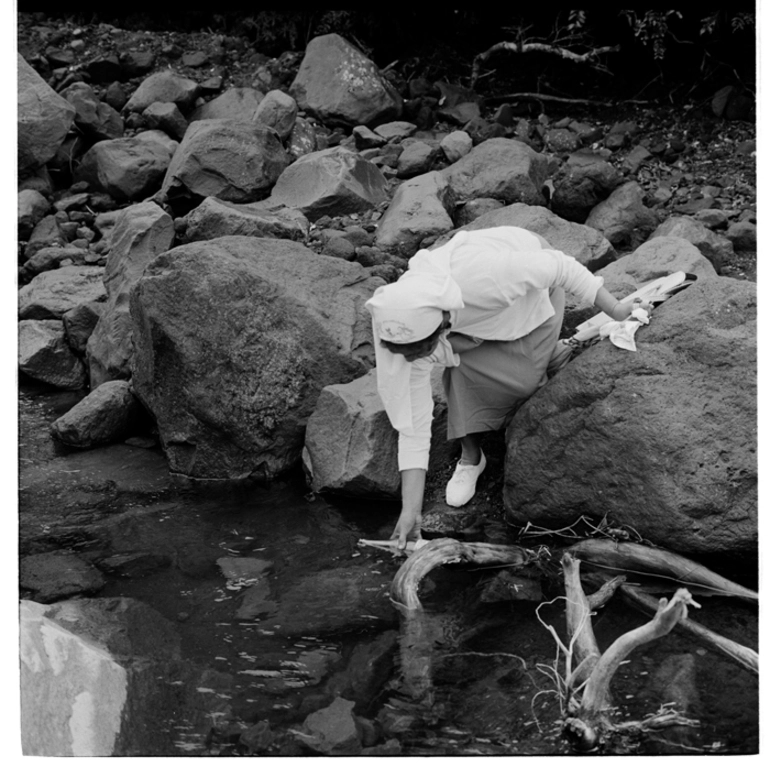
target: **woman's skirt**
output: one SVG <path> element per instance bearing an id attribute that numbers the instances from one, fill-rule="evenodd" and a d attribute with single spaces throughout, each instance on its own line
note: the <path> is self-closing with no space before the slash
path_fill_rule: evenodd
<path id="1" fill-rule="evenodd" d="M 564 310 L 564 290 L 555 287 L 548 294 L 556 314 L 527 335 L 513 341 L 482 341 L 468 349 L 471 339 L 460 334 L 450 333 L 448 339 L 460 356 L 460 366 L 445 369 L 443 379 L 448 405 L 448 439 L 457 439 L 475 433 L 496 430 L 506 426 L 519 407 L 548 380 L 548 368 L 560 334 Z"/>

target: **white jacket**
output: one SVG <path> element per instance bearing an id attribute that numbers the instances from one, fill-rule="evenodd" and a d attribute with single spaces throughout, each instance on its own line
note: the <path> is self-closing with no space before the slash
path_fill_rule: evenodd
<path id="1" fill-rule="evenodd" d="M 575 259 L 559 251 L 543 249 L 539 239 L 528 231 L 514 227 L 497 227 L 492 229 L 459 232 L 445 245 L 433 251 L 420 251 L 411 258 L 409 268 L 425 272 L 448 272 L 460 288 L 463 307 L 450 311 L 451 331 L 486 340 L 515 340 L 526 335 L 555 314 L 548 295 L 550 288 L 560 287 L 585 302 L 593 303 L 604 279 L 594 275 Z M 460 365 L 460 358 L 453 353 L 445 332 L 432 356 L 409 363 L 402 355 L 392 353 L 382 346 L 375 327 L 375 347 L 379 392 L 390 420 L 399 433 L 398 470 L 414 468 L 428 469 L 433 403 L 430 381 L 430 369 L 437 364 L 448 367 Z"/>

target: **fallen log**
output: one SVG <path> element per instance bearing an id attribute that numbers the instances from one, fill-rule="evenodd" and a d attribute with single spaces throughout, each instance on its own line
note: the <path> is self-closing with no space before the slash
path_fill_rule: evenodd
<path id="1" fill-rule="evenodd" d="M 672 552 L 628 542 L 618 542 L 606 539 L 586 539 L 570 546 L 565 551 L 589 564 L 626 573 L 671 578 L 688 587 L 699 587 L 720 596 L 732 596 L 752 602 L 758 602 L 758 593 L 733 582 L 709 570 L 698 563 Z"/>
<path id="2" fill-rule="evenodd" d="M 727 638 L 723 637 L 689 618 L 685 618 L 679 622 L 678 627 L 692 634 L 705 646 L 716 651 L 737 663 L 752 673 L 759 675 L 759 657 L 757 652 Z M 648 613 L 654 613 L 657 605 L 657 600 L 640 590 L 628 584 L 621 584 L 620 591 L 626 601 L 636 607 Z"/>
<path id="3" fill-rule="evenodd" d="M 419 583 L 430 571 L 441 565 L 460 563 L 469 563 L 479 565 L 498 565 L 523 566 L 537 559 L 537 554 L 533 551 L 519 546 L 474 542 L 464 542 L 449 538 L 441 538 L 429 541 L 411 554 L 395 575 L 391 588 L 391 597 L 392 601 L 408 610 L 418 610 L 422 607 L 418 594 Z"/>

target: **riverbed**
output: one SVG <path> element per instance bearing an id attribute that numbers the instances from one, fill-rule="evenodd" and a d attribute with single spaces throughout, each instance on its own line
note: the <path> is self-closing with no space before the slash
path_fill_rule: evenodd
<path id="1" fill-rule="evenodd" d="M 179 658 L 164 667 L 150 696 L 158 708 L 134 755 L 299 755 L 306 752 L 290 734 L 312 713 L 339 697 L 356 700 L 356 714 L 371 725 L 368 744 L 399 755 L 571 754 L 560 728 L 565 714 L 551 673 L 557 646 L 535 612 L 535 601 L 480 602 L 478 594 L 495 572 L 445 567 L 427 577 L 420 595 L 442 636 L 430 646 L 431 694 L 411 701 L 402 684 L 402 619 L 388 600 L 387 587 L 402 561 L 384 552 L 358 545 L 360 539 L 388 538 L 399 510 L 393 502 L 324 498 L 311 494 L 300 471 L 268 485 L 197 487 L 171 480 L 160 447 L 148 440 L 75 453 L 59 447 L 48 434 L 49 423 L 83 397 L 22 381 L 19 405 L 20 556 L 67 549 L 103 571 L 105 583 L 95 597 L 129 597 L 150 606 L 179 638 Z M 677 631 L 636 652 L 614 677 L 613 696 L 619 721 L 640 719 L 657 709 L 678 678 L 689 716 L 700 723 L 686 732 L 662 733 L 613 744 L 613 753 L 756 753 L 758 746 L 758 694 L 756 677 Z M 757 649 L 757 617 L 755 607 L 709 596 L 695 618 L 716 631 Z M 615 599 L 595 617 L 594 628 L 601 648 L 646 619 Z M 563 633 L 563 603 L 553 584 L 545 583 L 539 617 Z M 240 737 L 256 727 L 269 734 L 260 740 Z M 354 590 L 335 590 L 344 577 Z M 312 586 L 329 583 L 327 594 Z"/>

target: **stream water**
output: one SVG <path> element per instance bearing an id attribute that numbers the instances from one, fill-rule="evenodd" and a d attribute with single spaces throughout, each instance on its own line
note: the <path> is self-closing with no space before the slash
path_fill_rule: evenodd
<path id="1" fill-rule="evenodd" d="M 196 490 L 171 485 L 160 450 L 123 445 L 73 454 L 58 449 L 47 435 L 47 425 L 78 397 L 24 384 L 20 399 L 20 554 L 66 548 L 95 563 L 123 558 L 133 566 L 110 572 L 98 597 L 130 597 L 149 605 L 168 621 L 180 638 L 180 657 L 157 674 L 157 688 L 147 694 L 155 715 L 134 752 L 143 755 L 231 755 L 246 752 L 238 735 L 258 723 L 277 735 L 300 726 L 306 716 L 330 703 L 335 694 L 358 698 L 356 713 L 378 723 L 373 741 L 396 738 L 401 755 L 570 754 L 561 734 L 561 711 L 550 672 L 556 653 L 554 640 L 535 616 L 535 602 L 480 603 L 478 587 L 494 573 L 443 568 L 426 578 L 421 594 L 427 611 L 441 623 L 442 637 L 432 646 L 430 697 L 419 702 L 408 701 L 400 684 L 398 616 L 387 600 L 387 586 L 401 563 L 388 554 L 356 545 L 360 538 L 388 538 L 398 510 L 396 504 L 312 497 L 299 474 L 263 487 Z M 758 747 L 757 678 L 677 631 L 639 650 L 619 671 L 612 685 L 618 720 L 639 719 L 657 709 L 665 695 L 677 690 L 700 726 L 672 739 L 664 732 L 616 747 L 631 753 L 755 753 Z M 718 632 L 757 649 L 756 608 L 709 597 L 697 619 Z M 647 619 L 616 601 L 599 613 L 594 625 L 600 647 Z M 372 593 L 359 603 L 360 593 L 329 589 L 327 602 L 311 585 L 334 573 L 355 574 L 352 588 Z M 558 599 L 539 614 L 563 634 L 563 605 Z M 257 568 L 259 577 L 227 575 L 237 560 Z M 302 753 L 290 748 L 273 752 L 264 744 L 263 753 Z"/>

